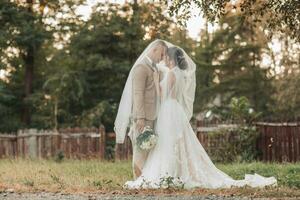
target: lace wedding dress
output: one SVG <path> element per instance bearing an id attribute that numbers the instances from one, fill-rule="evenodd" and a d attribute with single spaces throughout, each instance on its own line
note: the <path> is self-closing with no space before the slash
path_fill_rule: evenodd
<path id="1" fill-rule="evenodd" d="M 192 188 L 196 187 L 207 188 L 229 188 L 233 186 L 241 187 L 247 185 L 254 187 L 263 187 L 267 185 L 277 185 L 277 180 L 273 177 L 264 177 L 258 174 L 246 174 L 244 179 L 240 180 L 235 180 L 220 170 L 215 166 L 198 140 L 190 124 L 182 103 L 182 95 L 184 90 L 182 84 L 184 80 L 181 69 L 175 67 L 171 69 L 164 67 L 164 78 L 160 81 L 161 91 L 161 103 L 156 125 L 155 130 L 158 135 L 158 141 L 156 145 L 150 152 L 142 170 L 142 174 L 136 180 L 128 181 L 122 187 L 132 189 L 139 188 L 163 188 L 171 185 L 186 188 Z"/>

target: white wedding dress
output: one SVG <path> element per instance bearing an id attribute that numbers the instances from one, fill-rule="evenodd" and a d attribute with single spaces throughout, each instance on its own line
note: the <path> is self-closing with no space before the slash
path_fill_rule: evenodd
<path id="1" fill-rule="evenodd" d="M 182 105 L 182 84 L 184 80 L 181 69 L 175 67 L 171 69 L 164 67 L 164 76 L 160 83 L 162 94 L 160 107 L 157 118 L 155 130 L 158 135 L 158 141 L 155 147 L 151 149 L 145 162 L 141 175 L 136 180 L 128 181 L 122 187 L 132 189 L 143 188 L 162 188 L 174 185 L 179 187 L 188 188 L 200 187 L 203 188 L 229 188 L 233 186 L 241 187 L 247 185 L 254 187 L 263 187 L 267 185 L 277 185 L 277 180 L 273 177 L 264 177 L 258 174 L 246 174 L 244 180 L 235 180 L 220 170 L 215 166 L 198 140 L 190 124 L 183 106 Z M 165 180 L 169 180 L 168 184 Z"/>

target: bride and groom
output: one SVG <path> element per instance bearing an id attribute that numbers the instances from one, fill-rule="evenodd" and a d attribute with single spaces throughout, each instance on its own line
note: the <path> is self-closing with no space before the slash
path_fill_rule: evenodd
<path id="1" fill-rule="evenodd" d="M 128 135 L 131 139 L 133 151 L 132 165 L 134 180 L 128 180 L 122 187 L 131 189 L 142 188 L 160 188 L 164 187 L 164 180 L 172 180 L 172 184 L 185 188 L 192 188 L 196 187 L 207 188 L 229 188 L 233 186 L 241 187 L 247 185 L 254 187 L 263 187 L 267 185 L 277 185 L 277 180 L 273 177 L 264 177 L 258 174 L 245 174 L 245 178 L 241 180 L 235 180 L 231 177 L 220 170 L 215 166 L 209 157 L 196 136 L 189 122 L 193 113 L 193 105 L 196 85 L 195 76 L 196 65 L 183 49 L 168 42 L 163 40 L 157 39 L 150 43 L 134 64 L 129 74 L 124 88 L 115 122 L 116 142 L 120 144 L 124 142 L 125 137 L 128 127 L 130 128 Z M 158 136 L 157 144 L 150 150 L 142 150 L 136 146 L 136 138 L 143 130 L 145 126 L 150 126 Z"/>

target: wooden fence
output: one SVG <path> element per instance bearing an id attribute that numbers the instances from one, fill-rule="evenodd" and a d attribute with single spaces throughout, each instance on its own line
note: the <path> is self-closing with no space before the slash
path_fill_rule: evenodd
<path id="1" fill-rule="evenodd" d="M 264 161 L 292 162 L 300 161 L 300 123 L 265 123 L 261 122 L 256 124 L 260 132 L 260 136 L 258 142 L 258 148 L 262 151 L 262 155 L 261 160 Z"/>
<path id="2" fill-rule="evenodd" d="M 115 147 L 115 159 L 120 160 L 124 160 L 131 159 L 132 157 L 132 144 L 130 139 L 128 135 L 127 136 L 126 134 L 125 139 L 123 144 L 116 144 Z M 111 138 L 115 138 L 115 133 L 111 133 Z"/>
<path id="3" fill-rule="evenodd" d="M 256 125 L 259 131 L 259 137 L 256 144 L 254 144 L 262 154 L 259 160 L 266 162 L 295 162 L 300 161 L 300 123 L 273 123 L 257 122 Z M 212 151 L 224 142 L 224 138 L 218 138 L 210 139 L 207 135 L 208 132 L 218 130 L 216 129 L 223 128 L 236 127 L 236 124 L 217 124 L 220 122 L 214 123 L 216 122 L 210 123 L 198 122 L 196 130 L 197 137 L 204 148 L 208 152 Z M 130 159 L 132 154 L 132 150 L 130 138 L 126 136 L 124 144 L 117 144 L 115 150 L 115 159 Z M 238 138 L 230 138 L 225 141 L 229 142 Z M 113 140 L 115 136 L 114 133 L 110 133 L 110 136 Z"/>
<path id="4" fill-rule="evenodd" d="M 109 144 L 115 141 L 115 133 L 112 132 L 106 133 L 104 127 L 88 129 L 77 128 L 61 129 L 57 132 L 53 131 L 39 131 L 32 129 L 20 131 L 16 134 L 0 134 L 0 158 L 9 157 L 22 157 L 47 158 L 55 156 L 61 151 L 66 158 L 95 158 L 102 159 L 106 158 L 106 150 L 107 140 Z M 300 123 L 268 123 L 258 122 L 256 125 L 260 133 L 256 146 L 262 153 L 260 160 L 267 162 L 271 161 L 284 162 L 293 162 L 300 161 Z M 220 138 L 221 141 L 211 140 L 207 137 L 207 133 L 220 128 L 237 126 L 233 124 L 211 124 L 197 123 L 196 134 L 200 142 L 208 152 L 219 146 L 224 138 Z M 119 160 L 132 158 L 132 147 L 130 139 L 127 135 L 124 144 L 119 144 L 115 145 L 114 158 Z"/>
<path id="5" fill-rule="evenodd" d="M 47 131 L 32 129 L 21 130 L 14 134 L 0 134 L 0 158 L 11 157 L 47 158 L 57 156 L 61 152 L 67 158 L 92 158 L 105 159 L 105 130 L 103 126 L 98 128 L 74 128 L 60 129 L 57 131 Z"/>
<path id="6" fill-rule="evenodd" d="M 261 152 L 260 160 L 266 162 L 295 162 L 300 161 L 300 123 L 277 123 L 257 122 L 255 124 L 259 132 L 259 136 L 255 145 L 257 149 Z M 235 127 L 238 125 L 230 124 L 209 124 L 205 127 L 199 125 L 204 123 L 200 122 L 197 129 L 197 136 L 200 142 L 207 151 L 211 151 L 223 142 L 224 138 L 214 138 L 211 141 L 207 135 L 208 132 L 216 130 L 223 127 Z M 231 138 L 232 141 L 237 138 Z M 230 142 L 230 139 L 226 141 Z"/>
<path id="7" fill-rule="evenodd" d="M 208 126 L 199 126 L 199 123 L 196 130 L 196 135 L 199 141 L 203 147 L 209 155 L 213 155 L 214 151 L 218 151 L 224 147 L 225 145 L 226 147 L 225 143 L 232 143 L 232 145 L 235 141 L 239 140 L 239 135 L 237 134 L 226 134 L 226 137 L 222 134 L 212 137 L 210 137 L 208 133 L 216 131 L 221 129 L 222 128 L 228 129 L 231 128 L 235 128 L 238 126 L 235 124 L 205 124 Z"/>

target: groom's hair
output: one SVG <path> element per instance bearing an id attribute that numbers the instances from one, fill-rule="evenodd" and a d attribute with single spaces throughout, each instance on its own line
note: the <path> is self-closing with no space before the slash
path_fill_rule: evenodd
<path id="1" fill-rule="evenodd" d="M 165 53 L 166 52 L 168 48 L 166 43 L 164 41 L 160 40 L 156 41 L 151 44 L 150 50 L 149 48 L 149 53 L 151 54 L 158 50 L 159 49 L 163 48 L 165 49 Z"/>
<path id="2" fill-rule="evenodd" d="M 167 49 L 168 48 L 167 44 L 163 41 L 161 40 L 156 41 L 153 45 L 153 48 L 155 48 L 159 46 L 164 47 Z"/>

